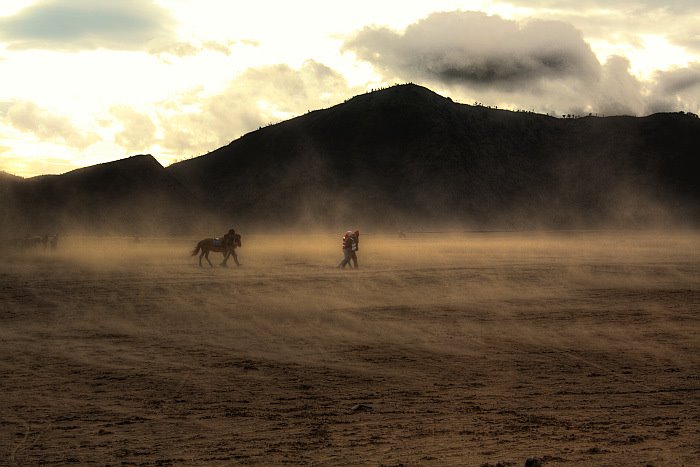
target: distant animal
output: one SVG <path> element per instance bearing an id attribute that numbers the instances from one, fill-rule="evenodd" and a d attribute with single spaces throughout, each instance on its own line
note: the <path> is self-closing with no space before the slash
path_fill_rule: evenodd
<path id="1" fill-rule="evenodd" d="M 40 236 L 31 236 L 27 235 L 26 237 L 15 240 L 15 243 L 18 248 L 30 249 L 37 248 L 42 245 L 45 245 L 44 237 Z"/>
<path id="2" fill-rule="evenodd" d="M 206 238 L 198 242 L 192 254 L 193 257 L 199 253 L 199 266 L 202 267 L 202 258 L 204 257 L 213 268 L 213 265 L 209 259 L 209 252 L 220 252 L 224 255 L 224 259 L 220 266 L 227 266 L 228 258 L 232 256 L 236 264 L 240 266 L 235 249 L 242 246 L 240 234 L 235 234 L 230 240 L 225 242 L 223 239 L 213 238 Z"/>

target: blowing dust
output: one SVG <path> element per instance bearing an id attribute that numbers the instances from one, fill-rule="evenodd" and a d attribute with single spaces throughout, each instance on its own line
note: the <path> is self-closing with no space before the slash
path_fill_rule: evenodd
<path id="1" fill-rule="evenodd" d="M 255 411 L 284 418 L 271 404 L 299 396 L 299 387 L 313 391 L 316 403 L 326 406 L 325 430 L 335 434 L 338 452 L 350 455 L 353 437 L 343 435 L 332 405 L 362 400 L 387 408 L 383 437 L 399 422 L 417 428 L 416 414 L 443 409 L 424 398 L 432 397 L 448 405 L 438 429 L 405 455 L 369 450 L 363 461 L 408 460 L 442 445 L 444 461 L 467 459 L 486 461 L 493 455 L 524 456 L 522 439 L 505 428 L 515 420 L 498 409 L 515 404 L 533 406 L 539 398 L 550 413 L 581 433 L 581 439 L 554 442 L 561 458 L 580 462 L 594 435 L 580 417 L 581 404 L 561 401 L 561 396 L 594 384 L 604 406 L 632 387 L 666 391 L 688 386 L 692 372 L 700 369 L 700 285 L 700 236 L 692 232 L 584 232 L 550 233 L 495 232 L 489 233 L 410 233 L 406 236 L 361 234 L 358 270 L 335 268 L 342 257 L 339 236 L 316 233 L 244 234 L 238 253 L 242 266 L 219 267 L 223 255 L 211 252 L 212 267 L 191 254 L 199 238 L 139 238 L 63 237 L 56 250 L 6 250 L 0 268 L 3 325 L 0 331 L 4 370 L 15 376 L 0 383 L 0 400 L 19 427 L 20 420 L 60 417 L 63 409 L 53 403 L 45 411 L 40 401 L 53 398 L 47 388 L 65 384 L 76 397 L 59 402 L 83 414 L 79 426 L 99 431 L 80 398 L 112 408 L 125 389 L 133 398 L 125 410 L 151 412 L 136 401 L 156 397 L 145 382 L 132 390 L 100 385 L 101 393 L 92 392 L 101 375 L 169 382 L 196 392 L 198 400 L 184 398 L 185 418 L 193 423 L 204 410 L 217 421 L 225 399 L 242 400 L 252 423 Z M 504 430 L 467 439 L 459 433 L 475 429 L 480 422 L 453 404 L 464 404 L 464 393 Z M 160 441 L 172 456 L 184 442 L 201 463 L 220 432 L 217 427 L 202 443 L 187 445 L 186 434 Z M 654 444 L 658 458 L 669 460 L 674 449 L 690 457 L 695 453 L 679 439 Z M 242 435 L 232 445 L 258 463 L 282 458 L 245 446 L 247 437 Z M 51 449 L 32 446 L 16 452 L 15 461 L 52 457 Z M 161 416 L 153 412 L 145 423 L 165 437 Z M 495 440 L 502 442 L 500 447 L 464 454 L 465 443 L 474 449 Z M 259 432 L 268 444 L 288 428 Z M 0 446 L 15 446 L 7 424 Z M 640 408 L 626 419 L 641 422 L 649 415 Z M 319 423 L 319 415 L 309 407 L 306 422 Z M 86 461 L 103 459 L 76 447 Z M 312 460 L 328 461 L 331 447 Z M 299 461 L 304 456 L 288 446 L 286 452 Z M 156 461 L 161 453 L 151 449 L 148 459 Z M 55 444 L 65 440 L 60 432 L 51 438 Z M 669 418 L 682 417 L 671 405 Z M 24 387 L 39 388 L 22 397 Z M 700 429 L 700 419 L 694 417 L 691 426 Z M 458 398 L 449 387 L 462 387 Z M 624 435 L 616 424 L 615 439 Z M 411 389 L 410 398 L 397 388 Z M 622 447 L 609 458 L 624 455 Z M 543 438 L 541 449 L 553 444 Z"/>
<path id="2" fill-rule="evenodd" d="M 182 338 L 221 340 L 249 352 L 261 351 L 293 358 L 323 359 L 323 354 L 315 352 L 348 341 L 402 344 L 417 348 L 436 347 L 456 352 L 479 352 L 478 343 L 484 339 L 525 342 L 533 336 L 539 341 L 590 341 L 591 328 L 584 318 L 591 313 L 608 313 L 613 310 L 596 310 L 594 297 L 612 290 L 623 290 L 631 295 L 697 288 L 698 239 L 694 234 L 581 232 L 556 234 L 524 233 L 411 234 L 406 238 L 384 235 L 362 234 L 358 270 L 339 270 L 334 267 L 342 257 L 339 237 L 325 234 L 288 234 L 243 236 L 243 246 L 237 250 L 242 266 L 220 267 L 222 253 L 209 254 L 215 267 L 198 267 L 198 256 L 189 256 L 197 240 L 180 238 L 135 238 L 65 237 L 56 251 L 30 251 L 11 253 L 5 263 L 6 277 L 26 277 L 28 292 L 52 304 L 50 308 L 59 314 L 69 305 L 70 313 L 79 318 L 66 323 L 80 327 L 95 326 L 106 329 L 119 323 L 120 332 L 143 334 L 155 332 L 165 338 L 174 331 Z M 598 332 L 610 337 L 610 344 L 620 345 L 620 334 L 640 339 L 625 324 L 621 330 L 607 323 Z M 564 312 L 569 323 L 563 329 L 556 320 L 547 324 L 549 314 Z M 640 296 L 639 305 L 651 313 L 656 305 Z M 15 305 L 20 310 L 31 307 L 19 300 Z M 570 309 L 560 309 L 565 302 Z"/>

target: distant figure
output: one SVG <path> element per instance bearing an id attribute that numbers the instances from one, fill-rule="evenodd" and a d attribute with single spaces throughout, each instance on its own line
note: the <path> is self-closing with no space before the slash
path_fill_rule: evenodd
<path id="1" fill-rule="evenodd" d="M 357 263 L 356 251 L 358 250 L 357 235 L 359 235 L 359 231 L 354 232 L 349 230 L 345 232 L 342 238 L 342 244 L 343 258 L 340 262 L 337 267 L 340 268 L 344 268 L 350 263 L 354 255 L 355 259 L 354 261 L 355 265 L 354 268 L 358 268 Z"/>
<path id="2" fill-rule="evenodd" d="M 401 239 L 403 239 L 407 238 L 406 233 L 402 231 L 399 231 L 398 233 L 398 237 Z"/>
<path id="3" fill-rule="evenodd" d="M 58 234 L 55 234 L 54 236 L 49 239 L 49 245 L 51 250 L 56 250 L 56 249 L 58 245 Z"/>

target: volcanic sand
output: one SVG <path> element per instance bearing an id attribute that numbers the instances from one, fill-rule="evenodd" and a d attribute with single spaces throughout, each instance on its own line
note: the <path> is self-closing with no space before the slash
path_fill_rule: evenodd
<path id="1" fill-rule="evenodd" d="M 197 239 L 62 238 L 57 251 L 2 252 L 0 261 L 0 465 L 281 465 L 435 465 L 520 466 L 531 456 L 550 466 L 700 465 L 700 233 L 623 232 L 410 234 L 404 240 L 392 235 L 362 234 L 359 271 L 334 268 L 341 257 L 339 235 L 244 235 L 240 268 L 199 268 L 191 252 Z M 211 254 L 215 266 L 222 255 Z"/>

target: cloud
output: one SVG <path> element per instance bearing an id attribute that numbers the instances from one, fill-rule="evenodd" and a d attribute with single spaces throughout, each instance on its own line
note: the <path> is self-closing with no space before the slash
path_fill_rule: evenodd
<path id="1" fill-rule="evenodd" d="M 203 96 L 201 88 L 179 96 L 178 100 L 167 103 L 168 110 L 162 114 L 160 120 L 164 133 L 160 146 L 180 156 L 198 154 L 217 149 L 243 134 L 270 123 L 274 123 L 303 114 L 308 111 L 337 104 L 360 90 L 350 89 L 345 79 L 336 71 L 316 61 L 308 60 L 298 69 L 282 64 L 249 69 L 231 81 L 223 92 L 212 96 Z M 189 110 L 194 106 L 197 110 Z"/>
<path id="2" fill-rule="evenodd" d="M 668 38 L 670 42 L 686 49 L 692 53 L 696 54 L 700 54 L 700 34 L 698 34 L 696 28 L 686 27 L 677 27 L 677 33 L 669 36 Z"/>
<path id="3" fill-rule="evenodd" d="M 556 9 L 572 10 L 580 12 L 595 9 L 615 10 L 638 11 L 661 10 L 675 13 L 684 14 L 700 11 L 700 4 L 695 0 L 666 0 L 662 2 L 658 0 L 617 0 L 613 2 L 605 0 L 508 0 L 509 4 L 531 8 Z"/>
<path id="4" fill-rule="evenodd" d="M 213 41 L 205 41 L 203 44 L 203 49 L 221 53 L 225 55 L 230 55 L 231 52 L 230 49 L 233 44 L 235 44 L 235 41 L 229 41 L 225 43 L 221 42 Z"/>
<path id="5" fill-rule="evenodd" d="M 626 57 L 614 56 L 608 59 L 603 68 L 603 75 L 601 81 L 589 94 L 592 98 L 589 106 L 599 113 L 606 115 L 640 115 L 646 112 L 646 101 L 643 95 L 643 84 L 630 73 L 630 61 Z"/>
<path id="6" fill-rule="evenodd" d="M 570 78 L 585 81 L 596 81 L 601 71 L 597 59 L 578 31 L 568 24 L 554 21 L 532 21 L 522 24 L 477 12 L 456 12 L 435 13 L 409 26 L 402 34 L 383 28 L 366 28 L 344 44 L 344 49 L 354 52 L 359 59 L 369 62 L 386 74 L 394 74 L 412 80 L 426 79 L 452 85 L 479 86 L 507 89 L 536 84 L 544 80 Z"/>
<path id="7" fill-rule="evenodd" d="M 148 49 L 148 53 L 161 57 L 165 55 L 172 55 L 178 57 L 192 56 L 198 54 L 202 49 L 189 42 L 173 41 L 156 41 L 151 43 Z"/>
<path id="8" fill-rule="evenodd" d="M 99 140 L 99 136 L 95 133 L 83 132 L 74 127 L 68 118 L 49 113 L 32 102 L 20 101 L 11 105 L 7 111 L 5 121 L 18 130 L 31 133 L 43 141 L 63 142 L 69 146 L 82 150 Z"/>
<path id="9" fill-rule="evenodd" d="M 172 38 L 174 34 L 174 21 L 167 11 L 151 0 L 41 0 L 11 16 L 0 18 L 0 41 L 6 43 L 10 49 L 44 49 L 68 51 L 81 50 L 92 50 L 100 48 L 120 50 L 134 50 L 145 49 L 150 41 L 159 38 Z"/>
<path id="10" fill-rule="evenodd" d="M 321 63 L 309 60 L 297 68 L 284 64 L 278 64 L 249 69 L 232 79 L 220 93 L 208 94 L 203 86 L 180 94 L 166 101 L 153 103 L 151 112 L 144 113 L 127 106 L 114 106 L 109 109 L 112 118 L 101 122 L 104 128 L 114 128 L 116 122 L 120 127 L 115 134 L 114 142 L 128 152 L 148 152 L 157 145 L 167 158 L 176 159 L 203 154 L 221 147 L 244 134 L 266 125 L 302 115 L 308 111 L 337 104 L 353 95 L 361 93 L 364 89 L 350 88 L 341 74 Z"/>
<path id="11" fill-rule="evenodd" d="M 198 45 L 194 43 L 168 40 L 154 40 L 147 51 L 151 54 L 156 55 L 162 59 L 166 59 L 166 56 L 184 57 L 196 55 L 203 51 L 210 51 L 223 54 L 229 56 L 231 53 L 231 47 L 238 43 L 237 41 L 217 42 L 219 41 L 205 41 Z M 245 45 L 249 45 L 249 43 L 239 42 Z"/>
<path id="12" fill-rule="evenodd" d="M 700 63 L 692 63 L 687 67 L 664 71 L 657 72 L 654 77 L 655 81 L 650 93 L 650 110 L 656 112 L 664 112 L 681 110 L 698 113 L 700 109 Z"/>
<path id="13" fill-rule="evenodd" d="M 123 127 L 122 131 L 116 134 L 115 139 L 116 143 L 130 152 L 147 153 L 149 148 L 157 142 L 156 132 L 157 130 L 156 126 L 149 116 L 139 112 L 127 106 L 114 106 L 110 109 L 110 113 L 119 120 Z"/>
<path id="14" fill-rule="evenodd" d="M 695 90 L 700 92 L 700 63 L 695 63 L 685 68 L 680 68 L 668 71 L 657 72 L 656 77 L 659 92 L 672 95 L 681 94 Z"/>
<path id="15" fill-rule="evenodd" d="M 688 52 L 694 54 L 700 53 L 700 38 L 697 26 L 700 15 L 700 2 L 693 0 L 672 0 L 668 1 L 648 0 L 621 0 L 615 1 L 601 0 L 508 0 L 508 3 L 536 11 L 538 15 L 544 15 L 548 18 L 560 20 L 572 24 L 583 31 L 587 39 L 639 48 L 643 48 L 645 36 L 653 36 L 662 37 L 670 43 L 683 48 Z"/>

